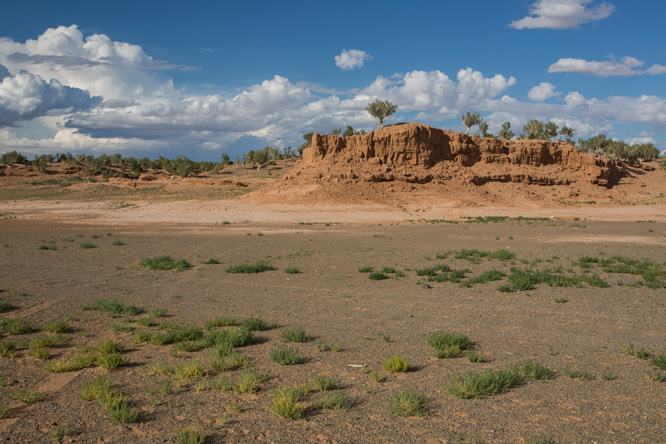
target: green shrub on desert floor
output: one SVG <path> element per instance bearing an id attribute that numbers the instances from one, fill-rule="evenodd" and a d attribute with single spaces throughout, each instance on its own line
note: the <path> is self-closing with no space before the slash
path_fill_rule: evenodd
<path id="1" fill-rule="evenodd" d="M 326 391 L 339 390 L 341 383 L 340 378 L 336 376 L 328 376 L 317 374 L 312 374 L 311 377 L 312 382 L 319 390 Z"/>
<path id="2" fill-rule="evenodd" d="M 35 330 L 36 326 L 34 323 L 25 320 L 19 317 L 15 317 L 17 318 L 12 318 L 0 320 L 0 333 L 4 333 L 10 335 L 22 335 L 30 333 Z"/>
<path id="3" fill-rule="evenodd" d="M 281 332 L 281 339 L 283 342 L 287 342 L 302 343 L 309 342 L 311 338 L 306 334 L 304 329 L 299 326 L 294 327 L 286 329 Z"/>
<path id="4" fill-rule="evenodd" d="M 520 372 L 518 368 L 514 366 L 506 370 L 488 370 L 485 372 L 477 372 L 469 371 L 465 374 L 455 374 L 445 388 L 446 392 L 460 399 L 469 399 L 473 398 L 480 399 L 496 394 L 507 391 L 512 387 L 523 383 L 524 377 Z"/>
<path id="5" fill-rule="evenodd" d="M 277 270 L 270 263 L 263 261 L 259 261 L 254 264 L 250 264 L 248 263 L 232 266 L 226 269 L 226 273 L 239 274 L 254 274 L 263 272 L 268 271 Z"/>
<path id="6" fill-rule="evenodd" d="M 27 404 L 39 402 L 45 400 L 45 394 L 39 390 L 35 389 L 20 389 L 15 392 L 12 396 L 14 399 L 18 400 L 23 403 Z"/>
<path id="7" fill-rule="evenodd" d="M 381 363 L 384 370 L 391 373 L 402 372 L 407 372 L 410 368 L 410 364 L 408 360 L 403 355 L 395 354 L 384 359 Z"/>
<path id="8" fill-rule="evenodd" d="M 17 345 L 15 341 L 10 341 L 4 340 L 6 341 L 0 341 L 0 357 L 12 357 L 16 355 L 16 345 Z"/>
<path id="9" fill-rule="evenodd" d="M 427 344 L 435 348 L 435 356 L 439 358 L 453 358 L 460 357 L 463 351 L 470 348 L 475 344 L 467 336 L 453 332 L 444 332 L 443 331 L 431 333 L 426 340 Z"/>
<path id="10" fill-rule="evenodd" d="M 340 390 L 334 390 L 336 391 L 326 393 L 321 401 L 315 403 L 313 407 L 320 409 L 332 409 L 339 410 L 345 412 L 349 410 L 353 406 L 355 402 L 355 398 L 351 398 L 347 396 Z"/>
<path id="11" fill-rule="evenodd" d="M 270 354 L 271 360 L 276 363 L 280 365 L 294 365 L 301 364 L 306 360 L 303 356 L 302 357 L 298 348 L 294 348 L 287 346 L 281 346 L 273 349 Z"/>
<path id="12" fill-rule="evenodd" d="M 41 330 L 52 333 L 68 333 L 71 329 L 67 323 L 67 322 L 60 320 L 55 320 L 43 326 Z"/>
<path id="13" fill-rule="evenodd" d="M 117 317 L 125 315 L 137 315 L 141 310 L 137 307 L 131 305 L 127 305 L 118 299 L 114 298 L 108 298 L 106 299 L 100 299 L 82 307 L 83 310 L 92 310 L 101 311 L 111 317 Z"/>
<path id="14" fill-rule="evenodd" d="M 222 376 L 215 381 L 212 388 L 225 391 L 233 391 L 238 394 L 245 393 L 254 393 L 258 391 L 262 383 L 271 379 L 271 375 L 267 373 L 260 373 L 253 371 L 245 371 L 235 378 L 233 378 L 226 376 Z"/>
<path id="15" fill-rule="evenodd" d="M 525 360 L 518 363 L 517 366 L 520 372 L 524 377 L 528 379 L 541 380 L 546 380 L 551 378 L 555 373 L 546 366 L 534 361 Z"/>
<path id="16" fill-rule="evenodd" d="M 169 256 L 165 255 L 152 258 L 145 258 L 141 261 L 139 265 L 148 269 L 161 271 L 164 270 L 174 270 L 179 271 L 193 267 L 185 259 L 175 260 Z"/>
<path id="17" fill-rule="evenodd" d="M 397 416 L 427 416 L 429 413 L 429 399 L 422 393 L 408 389 L 401 389 L 392 396 L 389 403 L 391 413 Z"/>
<path id="18" fill-rule="evenodd" d="M 0 298 L 0 313 L 3 313 L 11 310 L 15 308 L 16 308 L 9 300 L 4 298 Z"/>
<path id="19" fill-rule="evenodd" d="M 250 316 L 252 317 L 247 318 L 242 322 L 241 326 L 246 329 L 250 331 L 262 331 L 268 329 L 268 325 L 266 321 L 260 317 L 254 317 Z"/>
<path id="20" fill-rule="evenodd" d="M 643 360 L 647 360 L 652 356 L 652 352 L 642 347 L 637 349 L 635 348 L 633 344 L 629 343 L 628 345 L 623 345 L 622 348 L 623 353 Z"/>
<path id="21" fill-rule="evenodd" d="M 192 426 L 184 428 L 173 431 L 175 435 L 180 444 L 203 444 L 206 439 L 206 434 L 205 430 L 200 430 Z"/>
<path id="22" fill-rule="evenodd" d="M 137 418 L 139 413 L 138 408 L 134 407 L 118 389 L 114 383 L 105 377 L 100 377 L 86 383 L 80 395 L 83 400 L 88 401 L 97 400 L 100 405 L 106 409 L 108 417 L 115 422 L 122 423 L 129 423 L 134 422 Z"/>
<path id="23" fill-rule="evenodd" d="M 297 419 L 301 417 L 305 411 L 305 406 L 300 403 L 305 397 L 305 393 L 303 389 L 299 388 L 281 388 L 271 392 L 271 403 L 269 410 L 273 413 L 287 419 Z"/>

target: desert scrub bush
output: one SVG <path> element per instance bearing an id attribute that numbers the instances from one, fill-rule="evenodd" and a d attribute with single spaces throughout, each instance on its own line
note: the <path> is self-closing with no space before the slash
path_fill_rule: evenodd
<path id="1" fill-rule="evenodd" d="M 466 260 L 474 264 L 479 264 L 481 258 L 494 259 L 498 260 L 503 261 L 511 260 L 516 258 L 515 254 L 503 249 L 498 250 L 494 252 L 485 251 L 481 251 L 474 249 L 470 250 L 466 249 L 459 250 L 461 251 L 456 251 L 454 255 L 455 259 L 459 259 Z"/>
<path id="2" fill-rule="evenodd" d="M 518 363 L 518 368 L 521 374 L 527 379 L 544 380 L 550 379 L 555 373 L 546 366 L 538 363 L 534 361 L 529 361 L 525 360 Z"/>
<path id="3" fill-rule="evenodd" d="M 267 329 L 268 325 L 266 321 L 260 317 L 249 317 L 242 322 L 241 326 L 249 331 L 262 331 Z"/>
<path id="4" fill-rule="evenodd" d="M 499 280 L 506 276 L 503 272 L 496 270 L 488 270 L 483 272 L 479 275 L 471 278 L 466 282 L 464 284 L 470 285 L 480 283 L 484 283 Z"/>
<path id="5" fill-rule="evenodd" d="M 481 399 L 496 394 L 507 391 L 511 387 L 522 384 L 524 379 L 516 367 L 511 367 L 507 370 L 488 370 L 484 373 L 468 371 L 465 375 L 458 374 L 454 374 L 451 380 L 446 387 L 446 392 L 460 399 Z"/>
<path id="6" fill-rule="evenodd" d="M 330 344 L 326 342 L 322 341 L 317 341 L 316 346 L 317 351 L 324 352 L 331 351 L 335 352 L 339 352 L 342 350 L 342 346 L 338 344 Z"/>
<path id="7" fill-rule="evenodd" d="M 180 444 L 203 444 L 206 438 L 206 434 L 205 430 L 199 430 L 192 426 L 184 428 L 173 431 L 175 435 Z"/>
<path id="8" fill-rule="evenodd" d="M 166 309 L 160 308 L 154 308 L 148 311 L 148 316 L 152 318 L 162 318 L 167 316 L 167 312 Z"/>
<path id="9" fill-rule="evenodd" d="M 96 359 L 95 354 L 90 352 L 83 351 L 75 354 L 65 361 L 61 360 L 52 361 L 43 367 L 49 372 L 58 373 L 81 370 L 81 369 L 90 367 L 95 363 Z"/>
<path id="10" fill-rule="evenodd" d="M 243 264 L 232 266 L 226 269 L 226 273 L 239 274 L 237 273 L 252 274 L 260 273 L 262 272 L 276 270 L 270 263 L 263 261 L 259 261 L 254 264 Z"/>
<path id="11" fill-rule="evenodd" d="M 361 273 L 372 273 L 374 270 L 374 268 L 370 266 L 362 266 L 364 267 L 359 267 L 358 271 Z"/>
<path id="12" fill-rule="evenodd" d="M 323 391 L 327 391 L 336 390 L 340 388 L 341 382 L 338 376 L 328 376 L 317 374 L 312 374 L 311 379 L 314 385 L 319 389 Z"/>
<path id="13" fill-rule="evenodd" d="M 285 268 L 284 272 L 287 274 L 296 274 L 300 273 L 299 269 L 296 267 L 290 266 L 292 267 L 289 267 Z"/>
<path id="14" fill-rule="evenodd" d="M 16 355 L 16 342 L 12 341 L 0 341 L 0 357 L 12 357 Z"/>
<path id="15" fill-rule="evenodd" d="M 211 352 L 210 360 L 211 368 L 215 371 L 227 371 L 243 367 L 247 367 L 251 365 L 250 359 L 245 355 L 235 350 L 224 347 L 216 347 Z"/>
<path id="16" fill-rule="evenodd" d="M 197 362 L 178 362 L 174 367 L 174 375 L 177 379 L 184 380 L 189 380 L 198 379 L 204 377 L 206 373 L 205 369 Z"/>
<path id="17" fill-rule="evenodd" d="M 123 366 L 128 364 L 128 361 L 123 358 L 119 352 L 110 352 L 108 353 L 103 353 L 98 355 L 95 360 L 96 364 L 106 370 L 110 371 L 118 367 Z"/>
<path id="18" fill-rule="evenodd" d="M 310 337 L 306 334 L 304 329 L 299 326 L 294 326 L 296 327 L 286 329 L 281 332 L 281 340 L 284 342 L 304 343 L 310 341 Z"/>
<path id="19" fill-rule="evenodd" d="M 273 349 L 270 354 L 271 360 L 276 363 L 280 365 L 293 365 L 300 364 L 304 362 L 305 358 L 300 355 L 299 349 L 286 346 L 281 346 Z"/>
<path id="20" fill-rule="evenodd" d="M 467 336 L 453 332 L 440 332 L 431 333 L 427 338 L 426 343 L 436 349 L 435 356 L 439 358 L 453 358 L 461 356 L 463 351 L 472 347 L 475 344 Z"/>
<path id="21" fill-rule="evenodd" d="M 57 246 L 55 245 L 47 245 L 43 244 L 38 247 L 38 250 L 49 250 L 53 251 L 57 250 Z"/>
<path id="22" fill-rule="evenodd" d="M 31 341 L 28 346 L 28 355 L 38 359 L 45 360 L 50 357 L 50 353 L 47 348 L 40 344 L 41 343 Z"/>
<path id="23" fill-rule="evenodd" d="M 611 381 L 609 380 L 613 380 L 617 379 L 617 375 L 607 370 L 604 370 L 600 375 L 601 379 Z"/>
<path id="24" fill-rule="evenodd" d="M 91 243 L 80 243 L 80 248 L 85 249 L 93 249 L 98 247 L 95 244 Z"/>
<path id="25" fill-rule="evenodd" d="M 516 290 L 521 291 L 527 291 L 533 289 L 538 282 L 538 278 L 528 271 L 525 271 L 514 268 L 511 268 L 511 275 L 509 275 L 508 280 L 509 284 Z"/>
<path id="26" fill-rule="evenodd" d="M 123 424 L 135 422 L 138 417 L 139 409 L 133 406 L 129 401 L 123 399 L 117 402 L 112 402 L 105 406 L 107 411 L 107 417 L 115 422 Z"/>
<path id="27" fill-rule="evenodd" d="M 125 315 L 136 315 L 141 311 L 138 307 L 124 304 L 117 298 L 109 298 L 105 299 L 99 299 L 90 304 L 82 306 L 82 310 L 93 310 L 102 312 L 113 318 Z"/>
<path id="28" fill-rule="evenodd" d="M 21 335 L 30 333 L 36 328 L 35 324 L 29 321 L 24 320 L 19 317 L 14 318 L 4 319 L 0 321 L 0 331 L 10 335 Z"/>
<path id="29" fill-rule="evenodd" d="M 255 340 L 254 336 L 251 331 L 243 327 L 235 328 L 226 328 L 211 330 L 204 334 L 202 340 L 202 344 L 206 347 L 216 346 L 241 347 L 252 344 Z"/>
<path id="30" fill-rule="evenodd" d="M 380 271 L 383 273 L 391 274 L 395 274 L 396 273 L 396 269 L 393 267 L 386 266 Z"/>
<path id="31" fill-rule="evenodd" d="M 45 394 L 37 389 L 29 390 L 31 389 L 20 389 L 13 393 L 12 398 L 26 404 L 39 402 L 45 400 Z"/>
<path id="32" fill-rule="evenodd" d="M 11 407 L 2 405 L 0 405 L 0 419 L 4 419 L 9 417 L 11 414 Z"/>
<path id="33" fill-rule="evenodd" d="M 209 265 L 221 264 L 220 263 L 220 261 L 216 258 L 211 258 L 207 260 L 202 262 L 202 264 Z"/>
<path id="34" fill-rule="evenodd" d="M 368 278 L 371 280 L 376 280 L 374 281 L 389 279 L 389 277 L 383 273 L 381 272 L 373 272 L 369 274 Z"/>
<path id="35" fill-rule="evenodd" d="M 635 357 L 642 360 L 647 360 L 652 356 L 652 352 L 642 347 L 637 349 L 636 349 L 632 343 L 627 344 L 629 345 L 624 345 L 621 347 L 624 354 Z"/>
<path id="36" fill-rule="evenodd" d="M 148 269 L 161 271 L 166 270 L 174 270 L 179 271 L 193 267 L 185 259 L 175 260 L 169 256 L 165 255 L 152 258 L 146 258 L 142 259 L 139 265 Z"/>
<path id="37" fill-rule="evenodd" d="M 403 356 L 398 354 L 395 354 L 391 356 L 384 359 L 381 363 L 384 370 L 391 373 L 400 372 L 407 372 L 410 367 L 409 361 Z"/>
<path id="38" fill-rule="evenodd" d="M 41 330 L 52 333 L 68 333 L 71 329 L 68 324 L 64 321 L 60 320 L 55 320 L 43 326 Z"/>
<path id="39" fill-rule="evenodd" d="M 124 346 L 122 343 L 113 341 L 114 340 L 109 340 L 101 343 L 94 347 L 94 351 L 100 354 L 116 353 L 120 353 L 124 350 Z"/>
<path id="40" fill-rule="evenodd" d="M 650 362 L 651 365 L 661 370 L 665 370 L 666 372 L 666 348 L 664 348 L 664 349 L 660 354 L 656 354 L 655 356 Z"/>
<path id="41" fill-rule="evenodd" d="M 562 373 L 567 377 L 571 379 L 587 380 L 591 380 L 594 376 L 586 370 L 580 370 L 570 367 L 566 367 L 568 368 L 563 369 Z"/>
<path id="42" fill-rule="evenodd" d="M 325 409 L 332 409 L 339 410 L 345 412 L 351 409 L 355 401 L 355 398 L 350 398 L 346 396 L 341 390 L 336 390 L 330 393 L 325 394 L 325 395 L 321 402 L 316 403 L 315 406 L 316 408 Z"/>
<path id="43" fill-rule="evenodd" d="M 0 313 L 3 313 L 12 310 L 16 308 L 9 300 L 4 298 L 0 298 Z"/>
<path id="44" fill-rule="evenodd" d="M 299 402 L 305 398 L 305 394 L 303 390 L 299 388 L 281 388 L 271 392 L 271 405 L 268 409 L 273 413 L 287 419 L 297 419 L 301 417 L 305 411 L 305 407 Z"/>
<path id="45" fill-rule="evenodd" d="M 472 363 L 479 363 L 484 362 L 485 358 L 485 357 L 482 352 L 478 352 L 474 350 L 470 350 L 467 354 L 468 361 Z"/>
<path id="46" fill-rule="evenodd" d="M 270 380 L 271 376 L 266 373 L 259 373 L 252 371 L 245 371 L 235 379 L 224 376 L 218 378 L 213 385 L 214 388 L 218 390 L 229 391 L 233 391 L 239 394 L 244 393 L 254 393 L 258 391 L 261 383 Z"/>
<path id="47" fill-rule="evenodd" d="M 427 416 L 429 413 L 429 399 L 422 393 L 407 389 L 401 389 L 391 397 L 389 405 L 391 413 L 397 416 Z"/>
<path id="48" fill-rule="evenodd" d="M 237 325 L 237 321 L 235 319 L 227 317 L 218 317 L 214 319 L 209 321 L 204 324 L 204 329 L 207 330 L 220 327 L 234 326 Z"/>
<path id="49" fill-rule="evenodd" d="M 123 246 L 126 244 L 121 240 L 114 240 L 111 245 L 116 246 Z"/>
<path id="50" fill-rule="evenodd" d="M 99 377 L 85 383 L 79 397 L 85 401 L 90 401 L 98 399 L 102 399 L 110 397 L 110 394 L 115 391 L 116 385 L 109 379 L 105 377 Z"/>

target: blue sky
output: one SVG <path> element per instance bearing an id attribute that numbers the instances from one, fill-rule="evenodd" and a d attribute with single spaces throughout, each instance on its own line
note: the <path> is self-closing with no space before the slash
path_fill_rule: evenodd
<path id="1" fill-rule="evenodd" d="M 363 108 L 375 98 L 392 100 L 399 111 L 385 122 L 416 121 L 462 132 L 461 112 L 479 111 L 495 134 L 506 120 L 517 135 L 529 119 L 548 120 L 577 129 L 575 137 L 587 138 L 600 132 L 629 143 L 651 142 L 666 151 L 666 56 L 666 2 L 647 0 L 490 0 L 473 2 L 321 1 L 268 2 L 166 1 L 25 1 L 4 6 L 0 28 L 0 152 L 17 150 L 27 155 L 62 152 L 83 153 L 119 153 L 141 157 L 185 155 L 196 160 L 218 160 L 223 151 L 234 157 L 266 145 L 297 146 L 307 131 L 329 132 L 335 128 L 375 129 L 376 123 Z"/>

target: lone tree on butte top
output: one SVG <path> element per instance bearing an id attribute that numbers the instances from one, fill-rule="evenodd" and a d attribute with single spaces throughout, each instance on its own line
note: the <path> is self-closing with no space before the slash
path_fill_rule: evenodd
<path id="1" fill-rule="evenodd" d="M 389 100 L 383 101 L 378 99 L 373 102 L 368 104 L 365 109 L 375 118 L 379 121 L 378 128 L 381 128 L 383 124 L 383 120 L 393 114 L 397 110 L 397 106 L 388 101 Z"/>

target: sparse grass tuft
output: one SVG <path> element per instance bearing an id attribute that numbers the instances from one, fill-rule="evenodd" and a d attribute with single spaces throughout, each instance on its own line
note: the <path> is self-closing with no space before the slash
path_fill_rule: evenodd
<path id="1" fill-rule="evenodd" d="M 11 310 L 15 308 L 17 308 L 8 300 L 4 298 L 0 299 L 0 313 L 3 313 Z"/>
<path id="2" fill-rule="evenodd" d="M 85 401 L 89 401 L 108 398 L 116 389 L 116 385 L 109 379 L 105 377 L 99 377 L 84 384 L 82 392 L 80 394 L 81 399 Z"/>
<path id="3" fill-rule="evenodd" d="M 204 329 L 207 330 L 220 327 L 234 326 L 237 325 L 237 321 L 235 319 L 226 317 L 219 317 L 212 320 L 208 321 L 204 324 Z"/>
<path id="4" fill-rule="evenodd" d="M 282 346 L 273 349 L 270 354 L 271 360 L 281 365 L 293 365 L 300 364 L 304 362 L 304 358 L 300 355 L 300 351 L 296 348 L 286 346 Z"/>
<path id="5" fill-rule="evenodd" d="M 226 270 L 227 273 L 238 274 L 238 273 L 249 274 L 254 274 L 267 271 L 276 270 L 270 263 L 263 261 L 259 261 L 254 264 L 243 264 L 229 267 Z"/>
<path id="6" fill-rule="evenodd" d="M 42 330 L 47 332 L 54 333 L 62 334 L 63 333 L 67 333 L 71 330 L 69 326 L 65 321 L 60 320 L 56 320 L 42 327 Z"/>
<path id="7" fill-rule="evenodd" d="M 316 405 L 316 407 L 326 409 L 334 409 L 346 412 L 354 405 L 355 399 L 353 398 L 348 398 L 341 390 L 337 390 L 331 393 L 327 393 L 322 401 Z"/>
<path id="8" fill-rule="evenodd" d="M 20 401 L 26 404 L 39 402 L 45 400 L 45 394 L 38 390 L 20 389 L 13 393 L 12 398 Z"/>
<path id="9" fill-rule="evenodd" d="M 303 390 L 299 388 L 281 388 L 271 393 L 271 405 L 268 409 L 273 413 L 287 419 L 297 419 L 301 417 L 305 411 L 305 407 L 299 402 L 305 398 L 305 394 Z"/>
<path id="10" fill-rule="evenodd" d="M 340 379 L 336 376 L 326 376 L 317 374 L 313 374 L 311 377 L 313 384 L 318 388 L 323 391 L 328 391 L 335 390 L 339 389 L 341 384 Z"/>
<path id="11" fill-rule="evenodd" d="M 266 321 L 260 317 L 249 317 L 242 322 L 241 326 L 246 329 L 250 331 L 262 331 L 267 329 L 268 325 Z"/>
<path id="12" fill-rule="evenodd" d="M 468 399 L 472 398 L 481 399 L 499 393 L 507 391 L 511 387 L 521 384 L 524 379 L 516 367 L 511 367 L 507 370 L 489 370 L 484 373 L 480 373 L 469 371 L 464 375 L 455 374 L 452 379 L 446 387 L 446 391 L 450 394 L 461 399 Z"/>
<path id="13" fill-rule="evenodd" d="M 35 324 L 29 321 L 26 321 L 18 317 L 14 318 L 4 319 L 0 321 L 0 331 L 10 335 L 21 335 L 30 333 L 36 328 Z"/>
<path id="14" fill-rule="evenodd" d="M 281 333 L 281 340 L 284 342 L 304 343 L 309 342 L 311 338 L 306 334 L 304 329 L 299 326 L 295 326 L 295 327 L 283 330 Z"/>
<path id="15" fill-rule="evenodd" d="M 81 243 L 80 246 L 80 248 L 85 249 L 93 249 L 98 247 L 95 244 L 91 243 Z"/>
<path id="16" fill-rule="evenodd" d="M 138 314 L 141 310 L 137 307 L 130 305 L 126 305 L 116 298 L 110 298 L 106 299 L 101 299 L 82 307 L 83 310 L 94 310 L 103 312 L 112 317 L 116 317 L 124 315 L 133 315 Z"/>
<path id="17" fill-rule="evenodd" d="M 546 380 L 552 377 L 554 372 L 550 370 L 547 366 L 540 364 L 534 361 L 523 361 L 518 364 L 519 370 L 524 377 L 530 379 L 542 380 Z"/>
<path id="18" fill-rule="evenodd" d="M 198 430 L 193 426 L 177 430 L 174 432 L 177 439 L 180 444 L 204 444 L 206 437 L 206 432 L 203 430 Z"/>
<path id="19" fill-rule="evenodd" d="M 389 279 L 389 277 L 383 273 L 381 272 L 373 272 L 368 275 L 370 280 L 376 280 L 374 281 Z"/>
<path id="20" fill-rule="evenodd" d="M 390 409 L 391 413 L 397 416 L 427 416 L 429 413 L 429 400 L 422 393 L 407 389 L 401 389 L 393 395 L 390 401 Z"/>
<path id="21" fill-rule="evenodd" d="M 8 418 L 11 414 L 11 407 L 2 405 L 0 405 L 0 419 Z"/>
<path id="22" fill-rule="evenodd" d="M 202 264 L 211 265 L 220 264 L 220 261 L 216 258 L 211 258 L 207 260 L 202 262 Z"/>
<path id="23" fill-rule="evenodd" d="M 185 259 L 175 260 L 170 257 L 169 255 L 150 258 L 146 258 L 142 259 L 139 265 L 148 269 L 161 271 L 166 270 L 174 270 L 179 271 L 193 267 Z"/>
<path id="24" fill-rule="evenodd" d="M 478 352 L 474 350 L 470 350 L 467 354 L 468 361 L 472 363 L 479 363 L 484 362 L 485 358 L 485 357 L 482 352 Z"/>
<path id="25" fill-rule="evenodd" d="M 427 337 L 426 342 L 436 350 L 435 356 L 439 358 L 455 358 L 462 355 L 462 351 L 468 349 L 474 345 L 474 342 L 464 335 L 451 332 L 434 332 Z"/>
<path id="26" fill-rule="evenodd" d="M 296 274 L 300 273 L 299 269 L 296 267 L 292 267 L 294 266 L 285 268 L 284 272 L 287 274 Z"/>
<path id="27" fill-rule="evenodd" d="M 635 349 L 633 344 L 629 343 L 628 345 L 623 345 L 622 348 L 623 353 L 627 355 L 633 356 L 639 359 L 646 360 L 652 356 L 652 352 L 642 347 L 638 349 Z"/>
<path id="28" fill-rule="evenodd" d="M 580 370 L 568 367 L 562 371 L 565 376 L 569 378 L 573 379 L 586 380 L 584 381 L 590 380 L 594 377 L 592 374 L 586 370 Z"/>
<path id="29" fill-rule="evenodd" d="M 386 358 L 382 361 L 382 366 L 384 370 L 391 373 L 400 372 L 407 372 L 410 367 L 409 361 L 403 356 L 398 354 L 395 354 L 391 356 Z"/>
<path id="30" fill-rule="evenodd" d="M 559 444 L 554 439 L 548 436 L 544 435 L 536 435 L 538 436 L 528 437 L 524 437 L 524 443 L 527 444 Z"/>
<path id="31" fill-rule="evenodd" d="M 0 341 L 0 357 L 12 357 L 16 355 L 16 343 L 13 341 Z"/>
<path id="32" fill-rule="evenodd" d="M 655 356 L 650 362 L 651 365 L 661 370 L 665 370 L 666 372 L 666 348 L 664 348 L 664 350 L 659 354 L 655 355 Z"/>
<path id="33" fill-rule="evenodd" d="M 361 267 L 357 270 L 361 273 L 372 273 L 374 270 L 374 268 L 370 266 L 363 266 L 365 267 Z"/>

